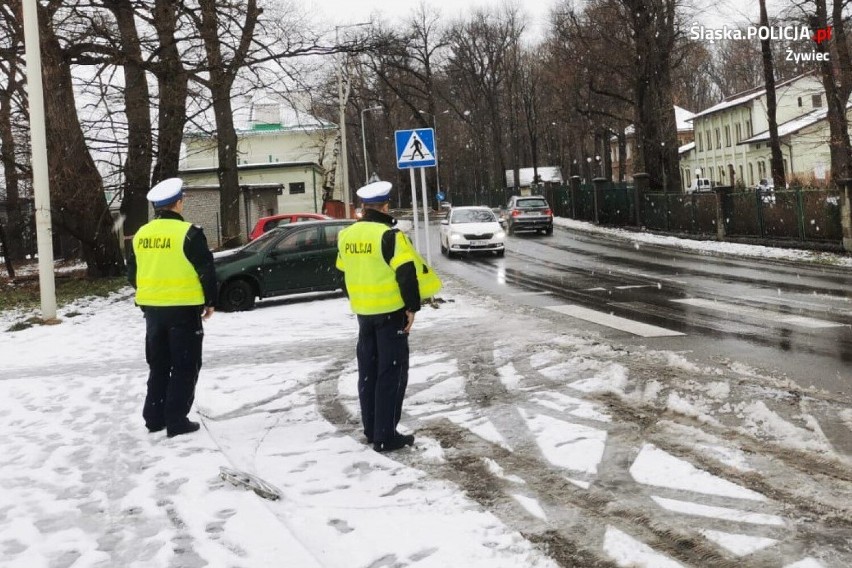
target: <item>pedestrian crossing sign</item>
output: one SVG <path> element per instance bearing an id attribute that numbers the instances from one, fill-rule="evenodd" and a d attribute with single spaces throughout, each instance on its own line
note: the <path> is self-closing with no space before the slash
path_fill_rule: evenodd
<path id="1" fill-rule="evenodd" d="M 399 169 L 405 169 L 425 167 L 435 167 L 437 162 L 434 130 L 430 128 L 410 130 L 400 130 L 395 132 L 397 163 Z"/>

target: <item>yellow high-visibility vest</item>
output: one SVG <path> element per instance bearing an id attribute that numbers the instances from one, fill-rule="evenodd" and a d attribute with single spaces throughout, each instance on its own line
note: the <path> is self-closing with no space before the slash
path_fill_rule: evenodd
<path id="1" fill-rule="evenodd" d="M 136 285 L 136 303 L 141 306 L 199 306 L 204 304 L 204 293 L 197 271 L 184 254 L 184 244 L 186 236 L 192 224 L 178 219 L 156 219 L 141 227 L 133 239 L 133 248 L 137 265 Z"/>
<path id="2" fill-rule="evenodd" d="M 396 269 L 408 262 L 414 262 L 421 299 L 432 297 L 441 289 L 441 283 L 435 272 L 429 268 L 402 232 L 395 231 L 395 251 L 390 263 L 386 262 L 381 251 L 382 236 L 390 229 L 382 223 L 359 221 L 340 232 L 338 239 L 338 256 L 336 264 L 337 268 L 343 271 L 352 311 L 360 315 L 371 315 L 394 312 L 404 307 L 404 302 L 395 275 Z"/>

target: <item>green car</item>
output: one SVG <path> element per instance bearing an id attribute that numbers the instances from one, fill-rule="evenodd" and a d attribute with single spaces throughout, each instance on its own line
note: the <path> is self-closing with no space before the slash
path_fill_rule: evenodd
<path id="1" fill-rule="evenodd" d="M 335 268 L 338 236 L 340 231 L 354 222 L 354 220 L 335 220 L 302 222 L 273 229 L 241 248 L 214 254 L 215 268 L 219 290 L 217 307 L 224 311 L 238 311 L 252 309 L 256 299 L 307 292 L 330 291 L 342 288 L 343 274 Z"/>

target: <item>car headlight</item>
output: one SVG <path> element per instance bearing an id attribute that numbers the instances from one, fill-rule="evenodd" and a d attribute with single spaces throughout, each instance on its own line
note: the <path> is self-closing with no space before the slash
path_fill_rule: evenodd
<path id="1" fill-rule="evenodd" d="M 501 230 L 499 231 L 498 231 L 494 234 L 494 238 L 501 239 L 503 239 L 505 236 L 505 232 Z"/>
<path id="2" fill-rule="evenodd" d="M 455 241 L 459 241 L 463 240 L 463 236 L 460 234 L 455 233 L 451 233 L 450 236 L 450 240 Z"/>

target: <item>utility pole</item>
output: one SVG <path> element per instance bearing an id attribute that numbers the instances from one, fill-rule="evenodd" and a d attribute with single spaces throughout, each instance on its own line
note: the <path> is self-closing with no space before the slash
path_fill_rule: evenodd
<path id="1" fill-rule="evenodd" d="M 345 112 L 349 91 L 348 74 L 347 77 L 347 87 L 346 94 L 344 97 L 343 79 L 344 67 L 349 55 L 345 53 L 338 53 L 338 85 L 339 107 L 339 125 L 341 141 L 341 152 L 340 161 L 342 169 L 342 189 L 345 212 L 345 218 L 351 218 L 348 163 L 347 149 L 346 122 Z M 371 21 L 352 24 L 335 26 L 335 47 L 339 50 L 339 30 L 345 28 L 366 26 L 371 25 Z"/>
<path id="2" fill-rule="evenodd" d="M 37 0 L 23 0 L 23 6 L 26 70 L 29 100 L 34 200 L 35 206 L 41 308 L 43 321 L 56 320 L 56 303 L 50 204 L 50 199 L 45 120 Z"/>

